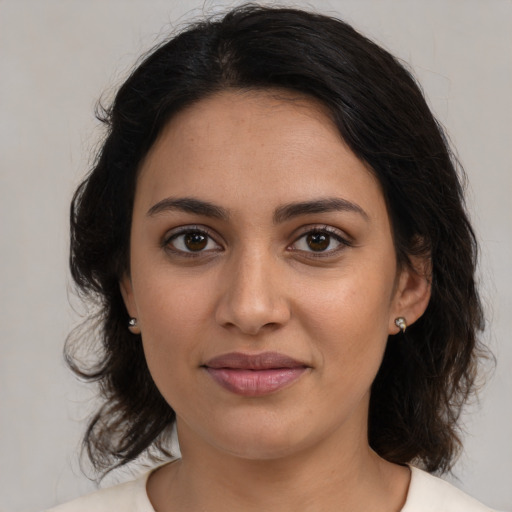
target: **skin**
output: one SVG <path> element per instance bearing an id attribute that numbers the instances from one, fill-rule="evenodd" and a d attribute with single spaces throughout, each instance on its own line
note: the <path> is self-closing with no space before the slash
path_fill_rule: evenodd
<path id="1" fill-rule="evenodd" d="M 189 510 L 399 511 L 403 505 L 408 489 L 409 469 L 383 461 L 370 449 L 366 436 L 370 388 L 379 367 L 389 335 L 399 332 L 393 321 L 403 315 L 410 325 L 425 311 L 430 291 L 419 260 L 413 260 L 413 268 L 398 269 L 388 213 L 381 189 L 371 170 L 351 152 L 321 106 L 309 99 L 280 91 L 226 91 L 196 103 L 171 119 L 142 163 L 136 189 L 131 236 L 130 273 L 120 283 L 129 316 L 137 317 L 149 369 L 161 393 L 176 412 L 182 459 L 153 473 L 148 482 L 148 495 L 157 511 Z M 204 370 L 204 364 L 214 357 L 231 352 L 258 354 L 269 350 L 294 358 L 308 367 L 298 379 L 278 391 L 260 396 L 241 396 L 223 388 Z M 328 199 L 345 200 L 345 209 L 312 213 L 298 212 L 276 223 L 276 214 L 289 204 Z M 215 218 L 202 212 L 164 207 L 167 199 L 193 198 L 223 208 L 226 218 Z M 190 251 L 183 229 L 204 236 L 207 244 L 199 251 Z M 324 236 L 322 250 L 313 250 L 307 241 L 319 241 L 312 229 Z"/>

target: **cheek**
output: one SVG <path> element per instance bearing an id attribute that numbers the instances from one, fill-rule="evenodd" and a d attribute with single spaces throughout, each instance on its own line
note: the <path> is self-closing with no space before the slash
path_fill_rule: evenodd
<path id="1" fill-rule="evenodd" d="M 143 345 L 149 368 L 155 382 L 168 401 L 173 401 L 169 394 L 176 395 L 185 384 L 184 380 L 191 370 L 197 369 L 201 361 L 203 347 L 207 338 L 209 320 L 212 314 L 212 308 L 208 296 L 203 287 L 194 287 L 191 282 L 183 283 L 177 278 L 167 278 L 160 273 L 158 280 L 146 279 L 137 289 Z"/>
<path id="2" fill-rule="evenodd" d="M 303 327 L 315 343 L 319 358 L 328 366 L 329 362 L 335 362 L 338 368 L 343 368 L 344 376 L 348 379 L 362 372 L 373 374 L 378 370 L 387 341 L 393 279 L 393 273 L 378 266 L 375 270 L 351 268 L 341 276 L 322 283 L 312 283 L 307 294 L 296 295 L 302 299 L 295 306 L 300 310 L 297 316 L 302 319 Z"/>
<path id="3" fill-rule="evenodd" d="M 378 269 L 372 271 L 355 267 L 344 269 L 343 273 L 326 279 L 318 280 L 311 279 L 310 283 L 300 282 L 300 288 L 295 293 L 297 307 L 301 309 L 303 313 L 298 316 L 305 319 L 317 329 L 322 330 L 344 332 L 354 334 L 358 332 L 362 334 L 367 331 L 376 331 L 387 330 L 388 317 L 391 310 L 391 299 L 394 281 L 392 272 Z"/>
<path id="4" fill-rule="evenodd" d="M 144 332 L 150 333 L 162 341 L 176 336 L 181 337 L 186 336 L 188 332 L 197 328 L 212 314 L 211 299 L 208 293 L 208 285 L 203 277 L 199 279 L 169 271 L 164 265 L 162 269 L 154 266 L 151 271 L 142 276 L 135 275 L 133 279 L 134 289 L 136 295 L 141 327 Z"/>

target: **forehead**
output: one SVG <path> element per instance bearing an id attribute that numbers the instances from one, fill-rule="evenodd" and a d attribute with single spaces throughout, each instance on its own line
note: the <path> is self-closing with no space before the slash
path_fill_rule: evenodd
<path id="1" fill-rule="evenodd" d="M 195 195 L 212 202 L 239 200 L 239 205 L 260 204 L 310 200 L 317 196 L 348 195 L 366 197 L 368 202 L 383 201 L 379 183 L 368 166 L 357 158 L 344 142 L 324 106 L 319 102 L 289 91 L 236 91 L 223 91 L 196 103 L 174 116 L 165 127 L 146 157 L 141 167 L 136 196 L 144 195 L 146 202 L 155 202 L 165 196 Z"/>
<path id="2" fill-rule="evenodd" d="M 188 149 L 192 144 L 200 153 L 210 151 L 213 158 L 215 152 L 230 147 L 232 151 L 223 155 L 223 159 L 236 155 L 235 144 L 244 144 L 244 150 L 252 150 L 262 156 L 265 151 L 281 145 L 281 151 L 288 152 L 287 157 L 296 156 L 307 149 L 303 145 L 306 139 L 317 144 L 328 139 L 338 144 L 345 145 L 325 106 L 317 100 L 288 90 L 254 90 L 230 89 L 210 96 L 193 104 L 176 114 L 167 124 L 151 149 L 149 156 L 156 151 L 162 151 L 162 147 L 172 142 L 176 143 L 175 154 L 182 156 L 178 148 Z"/>

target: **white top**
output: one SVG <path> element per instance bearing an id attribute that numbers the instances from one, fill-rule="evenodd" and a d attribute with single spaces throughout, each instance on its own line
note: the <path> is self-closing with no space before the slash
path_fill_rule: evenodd
<path id="1" fill-rule="evenodd" d="M 429 474 L 417 468 L 411 467 L 411 480 L 405 505 L 400 512 L 494 512 L 489 508 L 483 505 L 444 480 Z M 103 489 L 51 509 L 45 512 L 155 512 L 149 500 L 146 490 L 146 483 L 151 471 L 136 479 L 113 487 Z"/>

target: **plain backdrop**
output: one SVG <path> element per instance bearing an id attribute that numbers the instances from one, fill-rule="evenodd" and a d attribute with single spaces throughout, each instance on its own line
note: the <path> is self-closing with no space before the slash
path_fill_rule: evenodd
<path id="1" fill-rule="evenodd" d="M 94 488 L 80 472 L 77 453 L 87 416 L 94 407 L 94 393 L 74 379 L 62 360 L 62 347 L 67 333 L 80 321 L 67 270 L 68 205 L 72 191 L 88 168 L 101 133 L 92 113 L 100 94 L 109 99 L 139 55 L 188 19 L 240 3 L 190 0 L 0 0 L 0 346 L 0 511 L 37 511 Z M 480 272 L 489 325 L 485 336 L 497 358 L 497 366 L 471 412 L 463 418 L 466 429 L 465 452 L 454 470 L 454 483 L 492 507 L 512 511 L 512 346 L 509 335 L 512 312 L 512 6 L 511 0 L 314 0 L 294 3 L 341 17 L 409 63 L 423 86 L 430 103 L 455 145 L 469 177 L 468 201 L 482 248 Z M 126 477 L 124 471 L 112 479 Z"/>

